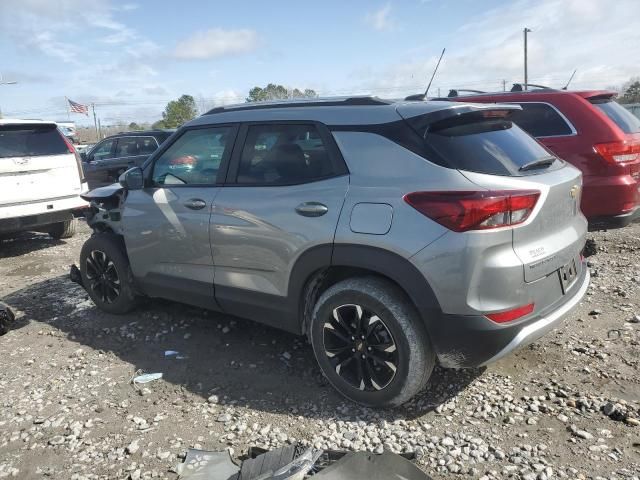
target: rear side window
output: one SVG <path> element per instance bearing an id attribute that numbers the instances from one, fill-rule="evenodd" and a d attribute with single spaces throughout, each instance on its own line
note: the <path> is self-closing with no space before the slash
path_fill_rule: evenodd
<path id="1" fill-rule="evenodd" d="M 604 113 L 625 133 L 636 133 L 640 132 L 640 119 L 633 114 L 628 110 L 616 102 L 611 100 L 592 100 L 591 102 Z"/>
<path id="2" fill-rule="evenodd" d="M 185 131 L 155 162 L 152 178 L 155 185 L 212 185 L 216 183 L 218 173 L 223 157 L 234 141 L 232 127 L 213 127 L 196 129 Z"/>
<path id="3" fill-rule="evenodd" d="M 545 137 L 570 135 L 574 133 L 570 126 L 554 107 L 548 104 L 542 103 L 521 103 L 522 110 L 512 112 L 510 119 L 520 127 L 534 137 Z"/>
<path id="4" fill-rule="evenodd" d="M 529 170 L 525 167 L 540 160 L 554 159 L 553 155 L 515 124 L 507 118 L 487 118 L 481 113 L 473 113 L 444 120 L 429 126 L 423 136 L 426 142 L 427 154 L 436 156 L 436 162 L 457 169 L 489 174 L 513 176 L 527 174 L 535 173 L 536 169 Z M 544 166 L 549 167 L 548 163 Z"/>
<path id="5" fill-rule="evenodd" d="M 334 173 L 328 151 L 315 125 L 276 125 L 271 124 L 249 126 L 240 161 L 237 184 L 266 185 L 288 185 L 306 183 L 330 176 Z"/>
<path id="6" fill-rule="evenodd" d="M 60 133 L 55 125 L 34 125 L 23 124 L 21 125 L 0 125 L 0 158 L 27 156 L 39 156 L 67 154 L 69 150 Z"/>

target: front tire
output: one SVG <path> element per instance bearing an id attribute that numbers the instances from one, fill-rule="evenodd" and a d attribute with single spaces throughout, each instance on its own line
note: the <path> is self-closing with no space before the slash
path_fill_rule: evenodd
<path id="1" fill-rule="evenodd" d="M 50 226 L 48 230 L 49 235 L 55 239 L 64 239 L 73 237 L 75 235 L 77 227 L 77 219 L 73 218 L 73 219 L 57 223 Z"/>
<path id="2" fill-rule="evenodd" d="M 417 312 L 404 292 L 394 284 L 382 278 L 372 276 L 347 279 L 334 284 L 321 295 L 315 306 L 310 327 L 310 336 L 315 356 L 325 377 L 342 395 L 355 402 L 371 407 L 397 406 L 409 400 L 425 387 L 435 365 L 435 355 L 425 328 Z"/>
<path id="3" fill-rule="evenodd" d="M 133 278 L 128 260 L 126 256 L 120 237 L 110 233 L 99 233 L 92 236 L 83 245 L 80 257 L 80 268 L 83 285 L 91 298 L 100 309 L 109 313 L 122 314 L 129 312 L 136 306 L 136 297 L 134 293 Z"/>

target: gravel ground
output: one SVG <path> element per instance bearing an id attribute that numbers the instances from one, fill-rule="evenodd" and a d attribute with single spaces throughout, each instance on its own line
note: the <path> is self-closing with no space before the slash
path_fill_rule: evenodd
<path id="1" fill-rule="evenodd" d="M 593 234 L 599 252 L 589 260 L 594 279 L 583 304 L 560 328 L 531 346 L 483 370 L 436 370 L 427 391 L 404 407 L 393 410 L 371 410 L 346 402 L 321 378 L 306 340 L 243 320 L 163 301 L 148 302 L 127 316 L 108 315 L 97 310 L 82 289 L 68 280 L 69 265 L 76 261 L 89 229 L 83 225 L 78 235 L 67 241 L 55 241 L 45 235 L 29 233 L 0 243 L 0 296 L 19 316 L 15 329 L 0 339 L 0 477 L 80 479 L 175 478 L 174 467 L 191 447 L 216 450 L 229 448 L 237 458 L 251 445 L 273 447 L 299 440 L 322 448 L 415 451 L 418 465 L 436 479 L 464 478 L 569 479 L 640 479 L 640 223 L 624 230 Z M 129 381 L 136 372 L 163 372 L 163 379 L 135 388 Z M 175 350 L 180 354 L 165 358 L 165 350 Z"/>

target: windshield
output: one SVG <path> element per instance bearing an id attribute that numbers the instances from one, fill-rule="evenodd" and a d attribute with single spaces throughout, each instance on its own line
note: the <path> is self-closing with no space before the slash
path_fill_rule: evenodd
<path id="1" fill-rule="evenodd" d="M 528 174 L 534 174 L 541 169 L 550 167 L 551 162 L 540 160 L 556 159 L 551 153 L 514 123 L 506 118 L 485 118 L 481 115 L 470 114 L 459 117 L 454 117 L 429 126 L 423 134 L 428 148 L 448 165 L 457 169 L 496 175 L 517 176 Z"/>
<path id="2" fill-rule="evenodd" d="M 55 125 L 35 125 L 21 124 L 19 125 L 6 125 L 0 126 L 0 158 L 27 156 L 35 156 L 56 155 L 70 153 L 67 146 Z"/>

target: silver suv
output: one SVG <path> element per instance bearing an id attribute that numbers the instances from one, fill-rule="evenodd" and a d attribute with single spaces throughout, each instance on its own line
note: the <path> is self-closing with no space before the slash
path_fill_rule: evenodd
<path id="1" fill-rule="evenodd" d="M 128 170 L 116 185 L 95 190 L 85 197 L 93 203 L 88 221 L 95 233 L 83 246 L 80 259 L 81 281 L 96 304 L 106 312 L 123 313 L 133 309 L 139 296 L 165 298 L 248 318 L 309 337 L 322 372 L 336 389 L 351 400 L 371 406 L 400 405 L 424 388 L 437 360 L 443 367 L 471 367 L 490 363 L 551 330 L 583 298 L 590 278 L 581 254 L 588 224 L 580 211 L 581 172 L 556 157 L 508 119 L 519 106 L 416 101 L 393 102 L 367 97 L 296 102 L 262 103 L 216 108 L 183 126 L 141 167 Z"/>

